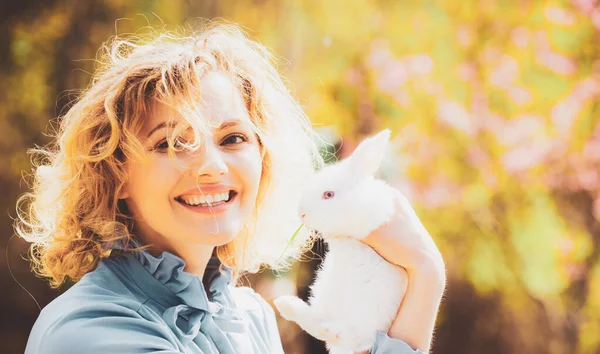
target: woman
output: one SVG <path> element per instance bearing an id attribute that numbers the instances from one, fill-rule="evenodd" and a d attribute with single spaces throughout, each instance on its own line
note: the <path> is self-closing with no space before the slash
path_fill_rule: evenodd
<path id="1" fill-rule="evenodd" d="M 31 253 L 35 271 L 58 286 L 68 278 L 77 283 L 43 309 L 30 334 L 25 353 L 283 353 L 272 307 L 248 287 L 233 287 L 241 271 L 257 271 L 263 263 L 277 269 L 285 238 L 298 223 L 295 207 L 301 183 L 322 164 L 310 123 L 283 84 L 266 49 L 246 37 L 237 27 L 229 25 L 213 25 L 188 37 L 162 33 L 148 41 L 116 39 L 107 45 L 102 64 L 91 85 L 62 119 L 54 146 L 34 151 L 46 159 L 37 167 L 34 191 L 23 196 L 18 203 L 29 203 L 20 212 L 15 231 L 32 244 Z M 439 251 L 404 198 L 400 196 L 398 214 L 393 221 L 372 233 L 365 241 L 389 261 L 409 270 L 409 290 L 389 333 L 378 333 L 373 353 L 411 353 L 429 350 L 435 319 L 445 284 L 444 266 Z M 302 247 L 297 246 L 287 256 L 298 255 Z"/>

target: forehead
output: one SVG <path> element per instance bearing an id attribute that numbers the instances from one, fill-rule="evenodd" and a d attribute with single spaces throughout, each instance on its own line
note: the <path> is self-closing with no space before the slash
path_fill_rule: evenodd
<path id="1" fill-rule="evenodd" d="M 160 123 L 173 121 L 178 122 L 186 120 L 194 120 L 199 119 L 210 127 L 216 128 L 226 121 L 238 120 L 243 125 L 250 125 L 251 122 L 247 112 L 245 103 L 239 91 L 228 77 L 220 73 L 212 72 L 204 76 L 200 81 L 200 89 L 198 102 L 191 107 L 184 107 L 185 118 L 179 110 L 174 107 L 163 102 L 155 101 L 148 115 L 143 123 L 141 132 L 144 137 L 154 129 Z"/>

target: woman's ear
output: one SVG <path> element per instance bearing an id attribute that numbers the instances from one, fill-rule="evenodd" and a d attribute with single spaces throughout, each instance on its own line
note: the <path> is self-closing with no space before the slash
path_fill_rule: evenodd
<path id="1" fill-rule="evenodd" d="M 126 182 L 120 189 L 118 193 L 117 199 L 126 199 L 130 197 L 128 190 L 128 185 Z"/>

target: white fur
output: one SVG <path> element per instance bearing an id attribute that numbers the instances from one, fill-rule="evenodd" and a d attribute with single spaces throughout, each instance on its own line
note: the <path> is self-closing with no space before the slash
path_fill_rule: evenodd
<path id="1" fill-rule="evenodd" d="M 298 324 L 307 332 L 316 338 L 325 341 L 330 352 L 334 354 L 347 354 L 372 349 L 377 331 L 387 332 L 396 315 L 407 288 L 407 275 L 404 270 L 387 262 L 371 248 L 360 240 L 391 219 L 393 214 L 395 193 L 386 183 L 373 177 L 380 164 L 390 133 L 387 129 L 361 143 L 350 157 L 336 164 L 325 168 L 314 176 L 303 193 L 300 202 L 299 214 L 306 214 L 303 220 L 306 226 L 319 231 L 329 246 L 329 250 L 312 286 L 309 304 L 294 296 L 283 296 L 276 299 L 275 304 L 283 317 Z M 322 199 L 323 191 L 332 190 L 336 193 L 332 199 Z"/>

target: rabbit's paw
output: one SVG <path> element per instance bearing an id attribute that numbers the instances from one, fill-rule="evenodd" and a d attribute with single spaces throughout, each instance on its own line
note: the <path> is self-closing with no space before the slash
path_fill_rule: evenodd
<path id="1" fill-rule="evenodd" d="M 294 321 L 302 311 L 307 308 L 307 304 L 303 302 L 300 298 L 293 296 L 286 295 L 279 297 L 274 300 L 274 304 L 282 316 L 288 320 Z"/>
<path id="2" fill-rule="evenodd" d="M 328 322 L 321 325 L 320 327 L 316 332 L 316 338 L 320 339 L 330 344 L 335 344 L 339 342 L 341 338 L 342 331 L 340 327 L 337 323 Z"/>
<path id="3" fill-rule="evenodd" d="M 352 353 L 354 352 L 344 348 L 333 347 L 328 349 L 329 354 L 354 354 Z"/>

